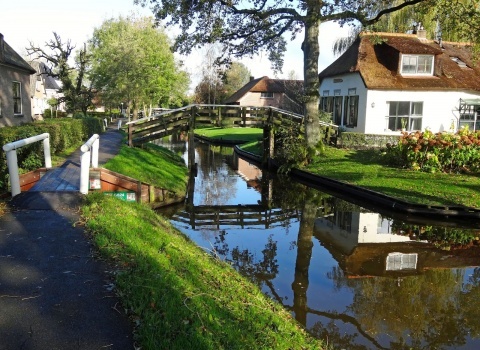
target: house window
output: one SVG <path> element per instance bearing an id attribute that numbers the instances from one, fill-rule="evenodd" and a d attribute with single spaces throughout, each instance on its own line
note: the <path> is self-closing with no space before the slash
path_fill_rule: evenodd
<path id="1" fill-rule="evenodd" d="M 389 253 L 386 260 L 386 270 L 389 271 L 414 270 L 416 269 L 417 265 L 418 253 L 413 253 L 405 254 L 397 252 Z"/>
<path id="2" fill-rule="evenodd" d="M 421 130 L 422 126 L 423 108 L 423 102 L 397 101 L 388 101 L 389 107 L 389 115 L 387 119 L 388 126 L 386 127 L 390 130 L 400 130 L 405 129 L 406 131 Z"/>
<path id="3" fill-rule="evenodd" d="M 320 109 L 323 111 L 332 115 L 333 113 L 333 97 L 328 95 L 326 96 L 321 97 L 320 102 Z"/>
<path id="4" fill-rule="evenodd" d="M 333 106 L 333 120 L 334 124 L 339 125 L 341 125 L 342 114 L 342 110 L 343 96 L 336 96 L 334 97 Z"/>
<path id="5" fill-rule="evenodd" d="M 273 92 L 261 92 L 261 98 L 273 98 Z"/>
<path id="6" fill-rule="evenodd" d="M 402 55 L 402 59 L 401 74 L 408 75 L 433 75 L 433 55 Z"/>
<path id="7" fill-rule="evenodd" d="M 13 82 L 13 102 L 14 114 L 21 114 L 22 112 L 21 93 L 21 86 L 20 82 Z"/>
<path id="8" fill-rule="evenodd" d="M 343 125 L 347 127 L 355 127 L 357 126 L 358 116 L 358 106 L 359 96 L 346 96 L 345 99 L 345 109 L 344 114 Z"/>

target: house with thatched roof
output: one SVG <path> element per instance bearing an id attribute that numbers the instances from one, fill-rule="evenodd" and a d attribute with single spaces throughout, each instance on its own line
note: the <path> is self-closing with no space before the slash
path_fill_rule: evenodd
<path id="1" fill-rule="evenodd" d="M 303 114 L 303 105 L 301 101 L 301 97 L 303 93 L 303 80 L 293 80 L 271 79 L 267 76 L 255 79 L 251 77 L 250 81 L 228 98 L 224 103 L 228 105 L 236 105 L 262 107 L 270 106 L 296 113 Z"/>
<path id="2" fill-rule="evenodd" d="M 30 94 L 32 106 L 32 117 L 35 119 L 42 119 L 45 110 L 57 108 L 57 106 L 49 106 L 48 100 L 53 98 L 58 99 L 62 95 L 59 93 L 60 87 L 54 78 L 50 69 L 44 62 L 36 61 L 29 62 L 31 67 L 35 69 L 36 73 L 30 77 Z"/>
<path id="3" fill-rule="evenodd" d="M 468 44 L 426 40 L 424 30 L 419 30 L 418 34 L 401 34 L 385 33 L 363 34 L 335 61 L 319 74 L 320 83 L 321 109 L 331 114 L 333 123 L 344 127 L 349 131 L 372 134 L 398 133 L 402 129 L 409 131 L 429 129 L 434 132 L 453 130 L 466 126 L 473 130 L 480 130 L 480 65 L 473 60 L 471 48 Z"/>
<path id="4" fill-rule="evenodd" d="M 5 42 L 2 34 L 0 32 L 0 127 L 18 125 L 23 123 L 32 121 L 32 115 L 30 93 L 30 76 L 36 72 L 22 57 Z"/>

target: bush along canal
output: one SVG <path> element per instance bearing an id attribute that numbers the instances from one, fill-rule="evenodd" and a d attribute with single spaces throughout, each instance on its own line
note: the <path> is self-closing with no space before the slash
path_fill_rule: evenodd
<path id="1" fill-rule="evenodd" d="M 197 177 L 191 179 L 187 203 L 183 206 L 161 213 L 169 216 L 172 223 L 206 251 L 227 262 L 259 286 L 264 293 L 281 304 L 312 334 L 320 339 L 327 339 L 336 349 L 480 349 L 480 321 L 477 316 L 480 305 L 480 229 L 464 224 L 405 215 L 395 215 L 394 211 L 375 210 L 305 185 L 267 173 L 235 155 L 232 148 L 197 143 L 195 159 L 198 165 Z"/>

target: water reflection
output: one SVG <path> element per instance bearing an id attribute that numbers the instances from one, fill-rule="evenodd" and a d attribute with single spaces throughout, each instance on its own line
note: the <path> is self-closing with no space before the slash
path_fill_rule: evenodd
<path id="1" fill-rule="evenodd" d="M 199 166 L 198 177 L 193 179 L 187 205 L 171 216 L 172 222 L 206 250 L 226 261 L 256 284 L 268 295 L 279 302 L 316 337 L 329 340 L 336 348 L 355 349 L 480 349 L 480 321 L 478 315 L 480 300 L 480 249 L 478 243 L 479 229 L 425 225 L 413 219 L 409 222 L 366 209 L 287 179 L 273 178 L 244 162 L 236 160 L 231 149 L 199 145 L 196 156 Z"/>

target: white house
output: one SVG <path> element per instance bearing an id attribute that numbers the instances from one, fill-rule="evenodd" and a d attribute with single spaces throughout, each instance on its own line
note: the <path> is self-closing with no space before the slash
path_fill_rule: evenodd
<path id="1" fill-rule="evenodd" d="M 32 101 L 32 115 L 35 119 L 39 119 L 43 116 L 44 110 L 53 108 L 48 103 L 49 99 L 53 98 L 57 99 L 61 96 L 59 92 L 60 88 L 55 79 L 51 76 L 52 74 L 50 70 L 45 63 L 38 61 L 30 61 L 30 66 L 36 70 L 36 74 L 31 76 L 30 93 Z"/>
<path id="2" fill-rule="evenodd" d="M 362 34 L 345 53 L 319 74 L 320 83 L 321 109 L 332 114 L 332 119 L 335 124 L 345 127 L 349 131 L 371 134 L 383 134 L 396 133 L 404 128 L 408 131 L 429 129 L 434 132 L 454 130 L 466 125 L 472 130 L 480 130 L 480 64 L 474 64 L 470 46 L 463 43 L 435 42 L 425 39 L 425 33 L 422 29 L 418 34 L 402 34 L 384 33 Z"/>

